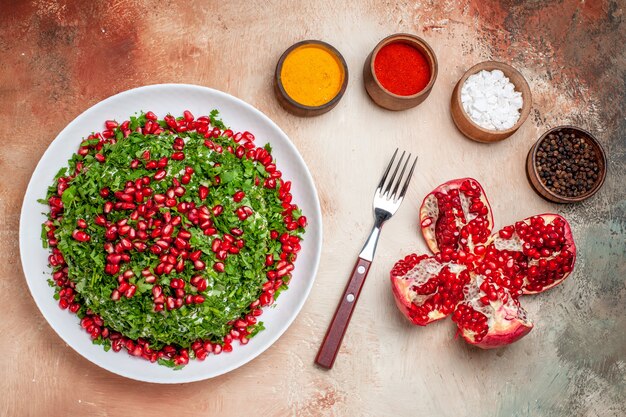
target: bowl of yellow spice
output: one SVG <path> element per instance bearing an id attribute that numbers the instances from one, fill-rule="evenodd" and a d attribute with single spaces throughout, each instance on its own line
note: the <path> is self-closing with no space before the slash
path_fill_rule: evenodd
<path id="1" fill-rule="evenodd" d="M 325 42 L 314 40 L 306 40 L 293 45 L 284 52 L 278 62 L 275 73 L 274 84 L 275 92 L 279 102 L 286 110 L 296 115 L 306 117 L 319 115 L 327 112 L 336 106 L 346 90 L 348 79 L 348 71 L 346 62 L 340 53 L 333 47 Z"/>

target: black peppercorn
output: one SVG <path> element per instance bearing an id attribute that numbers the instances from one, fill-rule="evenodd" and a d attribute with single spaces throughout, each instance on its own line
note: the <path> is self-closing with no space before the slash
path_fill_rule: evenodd
<path id="1" fill-rule="evenodd" d="M 577 197 L 590 191 L 595 185 L 598 178 L 599 167 L 598 162 L 599 157 L 586 138 L 578 136 L 573 133 L 568 134 L 560 131 L 548 135 L 547 139 L 541 142 L 537 151 L 535 162 L 540 179 L 548 189 L 559 195 L 570 197 Z"/>

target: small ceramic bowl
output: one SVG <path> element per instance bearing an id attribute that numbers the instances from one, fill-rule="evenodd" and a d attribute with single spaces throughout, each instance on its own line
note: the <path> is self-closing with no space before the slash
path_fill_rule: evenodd
<path id="1" fill-rule="evenodd" d="M 550 201 L 558 203 L 573 203 L 582 201 L 594 195 L 603 185 L 606 175 L 606 157 L 603 148 L 594 136 L 588 131 L 573 126 L 566 125 L 553 128 L 544 133 L 531 148 L 527 157 L 526 170 L 528 179 L 534 190 L 542 197 Z M 597 156 L 597 160 L 599 168 L 598 177 L 592 189 L 586 193 L 576 197 L 568 197 L 557 194 L 546 186 L 541 180 L 536 165 L 536 157 L 540 144 L 552 133 L 559 132 L 560 130 L 569 135 L 573 133 L 588 140 L 594 149 Z"/>
<path id="2" fill-rule="evenodd" d="M 337 49 L 325 42 L 316 40 L 306 40 L 297 43 L 288 48 L 282 55 L 279 60 L 276 67 L 274 81 L 274 89 L 276 97 L 283 108 L 293 114 L 303 117 L 310 117 L 320 115 L 329 111 L 336 106 L 344 94 L 346 90 L 348 82 L 348 67 L 342 55 Z M 339 91 L 334 98 L 328 102 L 318 106 L 310 106 L 299 103 L 290 97 L 287 93 L 282 83 L 281 76 L 284 61 L 291 52 L 298 48 L 307 45 L 317 45 L 329 52 L 335 57 L 343 69 L 344 78 Z"/>
<path id="3" fill-rule="evenodd" d="M 384 108 L 395 111 L 404 110 L 414 107 L 421 103 L 427 98 L 431 91 L 437 77 L 438 69 L 438 63 L 434 52 L 428 43 L 421 38 L 410 34 L 401 33 L 389 36 L 379 42 L 365 60 L 363 72 L 365 88 L 372 100 L 378 105 Z M 418 50 L 425 57 L 429 64 L 431 76 L 429 82 L 422 90 L 415 94 L 407 96 L 394 94 L 382 86 L 375 74 L 374 64 L 377 54 L 384 46 L 397 42 L 408 44 Z"/>
<path id="4" fill-rule="evenodd" d="M 495 61 L 485 61 L 474 66 L 465 72 L 454 88 L 451 99 L 451 113 L 453 120 L 459 131 L 469 138 L 476 141 L 487 143 L 499 141 L 507 138 L 517 131 L 525 121 L 529 115 L 532 104 L 532 100 L 530 88 L 527 82 L 520 72 L 509 65 Z M 523 104 L 518 121 L 514 126 L 506 130 L 491 130 L 483 128 L 474 122 L 464 110 L 461 100 L 461 89 L 468 77 L 483 70 L 491 71 L 496 69 L 501 70 L 504 74 L 515 86 L 515 90 L 522 93 Z"/>

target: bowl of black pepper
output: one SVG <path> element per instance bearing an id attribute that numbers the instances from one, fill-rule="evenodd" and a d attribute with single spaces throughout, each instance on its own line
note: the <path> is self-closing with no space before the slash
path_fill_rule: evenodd
<path id="1" fill-rule="evenodd" d="M 526 168 L 529 181 L 536 192 L 546 199 L 558 203 L 573 203 L 582 201 L 592 196 L 600 189 L 604 182 L 606 174 L 606 157 L 601 145 L 590 132 L 573 126 L 559 126 L 545 132 L 533 146 L 528 153 Z"/>

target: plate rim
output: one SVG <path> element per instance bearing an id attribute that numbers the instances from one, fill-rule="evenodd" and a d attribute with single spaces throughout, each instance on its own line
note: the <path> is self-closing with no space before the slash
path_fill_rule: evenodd
<path id="1" fill-rule="evenodd" d="M 60 339 L 86 360 L 102 369 L 114 374 L 137 381 L 160 384 L 173 384 L 197 382 L 218 377 L 243 366 L 251 362 L 271 347 L 288 330 L 302 310 L 310 295 L 316 279 L 320 261 L 323 243 L 323 227 L 321 206 L 317 187 L 309 169 L 298 149 L 285 132 L 267 115 L 249 103 L 231 94 L 209 87 L 194 84 L 182 83 L 160 83 L 140 86 L 116 93 L 92 105 L 73 118 L 55 137 L 48 145 L 38 161 L 30 176 L 21 204 L 19 222 L 19 244 L 20 260 L 24 278 L 28 287 L 30 295 L 42 316 Z M 182 378 L 172 370 L 172 377 L 166 380 L 146 379 L 126 374 L 110 369 L 95 361 L 70 342 L 44 312 L 44 307 L 39 302 L 24 266 L 27 262 L 25 255 L 28 244 L 24 229 L 26 218 L 25 208 L 29 201 L 37 201 L 34 189 L 33 179 L 41 169 L 41 163 L 51 151 L 55 142 L 74 126 L 85 114 L 97 110 L 122 96 L 131 95 L 140 90 L 157 90 L 163 88 L 177 88 L 201 91 L 219 96 L 223 99 L 231 100 L 255 114 L 268 124 L 282 136 L 287 146 L 294 154 L 299 164 L 304 168 L 305 180 L 310 182 L 313 190 L 312 203 L 315 212 L 306 215 L 316 223 L 319 231 L 313 244 L 313 267 L 310 271 L 310 279 L 304 290 L 303 295 L 287 318 L 282 327 L 268 340 L 250 355 L 215 373 Z M 97 345 L 92 345 L 97 348 L 102 348 Z M 39 241 L 39 235 L 35 239 Z"/>

